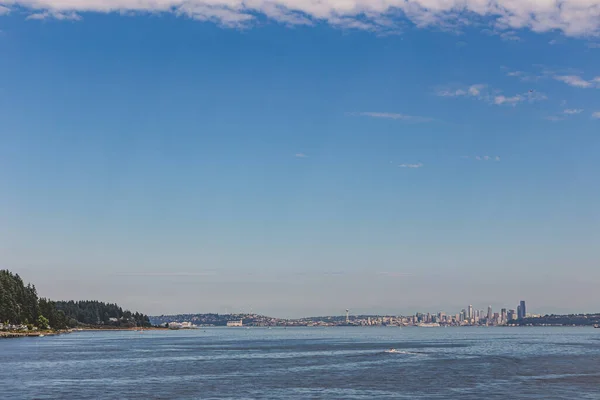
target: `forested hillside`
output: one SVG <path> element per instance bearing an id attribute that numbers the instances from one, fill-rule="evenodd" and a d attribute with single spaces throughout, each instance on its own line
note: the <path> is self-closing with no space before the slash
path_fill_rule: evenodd
<path id="1" fill-rule="evenodd" d="M 30 284 L 25 285 L 18 274 L 14 274 L 6 270 L 0 270 L 0 323 L 18 325 L 29 325 L 44 329 L 50 327 L 56 329 L 61 329 L 66 327 L 66 319 L 64 313 L 57 310 L 53 302 L 44 298 L 38 298 L 37 292 L 35 286 Z"/>
<path id="2" fill-rule="evenodd" d="M 65 314 L 69 325 L 74 327 L 77 323 L 88 325 L 103 325 L 108 326 L 131 327 L 151 326 L 148 316 L 141 314 L 137 312 L 133 313 L 127 310 L 124 310 L 116 304 L 109 304 L 97 301 L 58 301 L 56 304 L 57 309 Z"/>
<path id="3" fill-rule="evenodd" d="M 25 284 L 18 274 L 14 274 L 7 270 L 0 270 L 0 325 L 13 325 L 35 327 L 42 329 L 61 329 L 83 325 L 89 326 L 122 327 L 150 326 L 149 316 L 124 310 L 116 304 L 108 304 L 97 301 L 61 301 L 55 302 L 45 298 L 39 298 L 35 286 L 31 284 Z"/>

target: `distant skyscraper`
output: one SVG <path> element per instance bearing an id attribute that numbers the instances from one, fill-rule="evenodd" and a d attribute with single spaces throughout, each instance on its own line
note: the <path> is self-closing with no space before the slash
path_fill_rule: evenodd
<path id="1" fill-rule="evenodd" d="M 519 304 L 517 307 L 517 319 L 521 319 L 522 318 L 521 315 L 521 307 Z"/>
<path id="2" fill-rule="evenodd" d="M 519 319 L 521 319 L 525 318 L 527 314 L 526 310 L 526 306 L 525 301 L 521 300 L 520 303 L 519 308 L 520 310 Z"/>
<path id="3" fill-rule="evenodd" d="M 515 310 L 511 309 L 512 310 L 508 310 L 507 316 L 507 320 L 509 321 L 514 320 L 516 316 L 515 315 Z"/>
<path id="4" fill-rule="evenodd" d="M 487 315 L 487 319 L 490 320 L 491 320 L 493 315 L 492 313 L 492 309 L 491 304 L 489 307 L 488 305 Z"/>
<path id="5" fill-rule="evenodd" d="M 467 317 L 470 321 L 473 317 L 474 319 L 473 310 L 473 306 L 471 305 L 468 306 L 468 312 Z"/>

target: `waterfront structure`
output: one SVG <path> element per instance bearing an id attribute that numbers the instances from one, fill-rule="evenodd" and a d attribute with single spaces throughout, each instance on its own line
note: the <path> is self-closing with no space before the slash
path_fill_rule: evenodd
<path id="1" fill-rule="evenodd" d="M 239 320 L 231 321 L 227 321 L 227 327 L 242 327 L 243 325 L 243 320 L 241 319 Z"/>

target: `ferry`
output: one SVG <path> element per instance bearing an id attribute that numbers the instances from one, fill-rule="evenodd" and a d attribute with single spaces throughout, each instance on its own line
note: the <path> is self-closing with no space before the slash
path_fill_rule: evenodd
<path id="1" fill-rule="evenodd" d="M 438 323 L 420 323 L 416 325 L 419 327 L 440 327 L 440 324 Z"/>

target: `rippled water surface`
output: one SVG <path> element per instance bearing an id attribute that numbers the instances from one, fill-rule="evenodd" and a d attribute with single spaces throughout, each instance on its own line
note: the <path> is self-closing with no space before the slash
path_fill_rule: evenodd
<path id="1" fill-rule="evenodd" d="M 600 399 L 600 329 L 587 328 L 338 328 L 209 328 L 189 331 L 103 332 L 80 332 L 54 337 L 10 339 L 0 340 L 0 397 L 14 399 L 158 399 L 261 398 L 305 399 L 309 398 L 362 399 L 381 398 L 402 399 Z M 385 352 L 391 348 L 398 350 L 394 353 Z"/>

